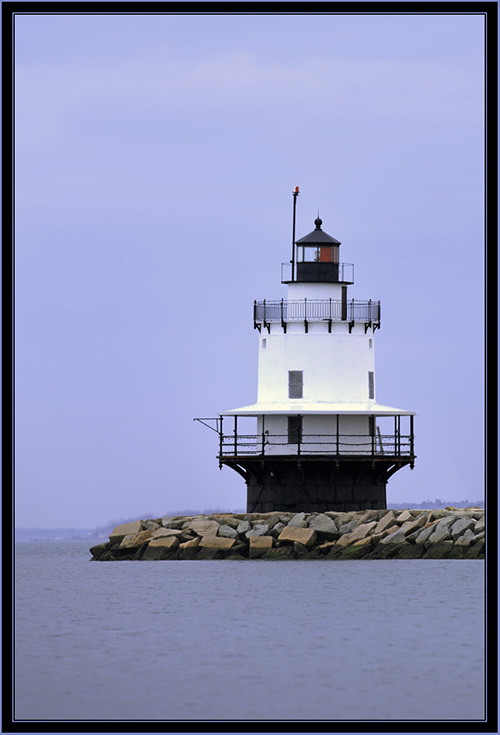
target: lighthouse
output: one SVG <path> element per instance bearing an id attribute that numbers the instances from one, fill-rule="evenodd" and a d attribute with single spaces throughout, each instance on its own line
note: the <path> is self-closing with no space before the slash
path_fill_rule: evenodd
<path id="1" fill-rule="evenodd" d="M 253 324 L 258 340 L 258 387 L 256 404 L 219 412 L 216 419 L 197 419 L 218 432 L 218 466 L 231 468 L 242 476 L 247 486 L 247 512 L 291 511 L 320 512 L 386 508 L 386 487 L 390 476 L 407 465 L 414 467 L 414 411 L 378 404 L 376 398 L 375 335 L 381 324 L 381 305 L 379 300 L 355 300 L 348 289 L 354 284 L 354 265 L 340 261 L 340 241 L 326 232 L 318 213 L 311 232 L 295 241 L 295 212 L 299 190 L 296 186 L 293 192 L 292 260 L 282 265 L 281 281 L 287 288 L 286 298 L 256 300 L 253 305 Z"/>

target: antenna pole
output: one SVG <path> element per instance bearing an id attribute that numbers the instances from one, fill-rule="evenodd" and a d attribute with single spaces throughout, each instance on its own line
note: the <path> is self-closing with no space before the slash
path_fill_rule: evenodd
<path id="1" fill-rule="evenodd" d="M 296 211 L 296 200 L 299 193 L 299 187 L 295 186 L 293 193 L 293 215 L 292 238 L 292 257 L 291 261 L 292 265 L 292 282 L 294 281 L 295 269 L 295 233 Z"/>

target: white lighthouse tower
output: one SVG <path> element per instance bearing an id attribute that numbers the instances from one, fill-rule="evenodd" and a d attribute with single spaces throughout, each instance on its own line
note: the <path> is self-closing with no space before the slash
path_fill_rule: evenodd
<path id="1" fill-rule="evenodd" d="M 254 328 L 258 331 L 259 351 L 257 403 L 221 412 L 215 423 L 219 438 L 219 464 L 234 468 L 247 482 L 247 512 L 351 510 L 386 507 L 386 483 L 391 475 L 405 465 L 415 466 L 413 412 L 376 403 L 375 389 L 375 334 L 381 323 L 380 301 L 349 299 L 348 287 L 353 284 L 354 265 L 340 262 L 340 242 L 325 232 L 319 215 L 313 231 L 293 243 L 291 262 L 282 266 L 282 283 L 287 285 L 287 299 L 254 301 Z M 299 192 L 294 188 L 294 231 L 296 198 Z M 254 425 L 248 430 L 250 417 Z"/>

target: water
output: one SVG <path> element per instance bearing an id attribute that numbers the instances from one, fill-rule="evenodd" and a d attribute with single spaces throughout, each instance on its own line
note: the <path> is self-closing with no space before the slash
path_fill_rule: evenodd
<path id="1" fill-rule="evenodd" d="M 484 718 L 483 562 L 479 560 L 283 561 L 216 561 L 90 562 L 86 542 L 19 543 L 16 548 L 15 715 L 17 720 L 355 720 L 471 720 Z"/>

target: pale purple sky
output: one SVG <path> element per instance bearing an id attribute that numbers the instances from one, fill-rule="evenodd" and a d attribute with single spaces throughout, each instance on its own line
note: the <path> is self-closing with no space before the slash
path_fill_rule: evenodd
<path id="1" fill-rule="evenodd" d="M 416 467 L 398 472 L 388 483 L 388 502 L 483 498 L 484 124 L 484 21 L 481 15 L 17 15 L 16 19 L 16 525 L 97 527 L 111 519 L 164 514 L 175 509 L 245 508 L 246 486 L 237 473 L 216 464 L 217 436 L 192 420 L 256 401 L 258 339 L 252 323 L 252 300 L 286 297 L 279 265 L 290 258 L 292 189 L 298 184 L 297 238 L 309 232 L 319 209 L 325 231 L 341 241 L 341 260 L 356 264 L 349 298 L 382 300 L 382 329 L 376 333 L 376 395 L 379 403 L 416 410 Z"/>

